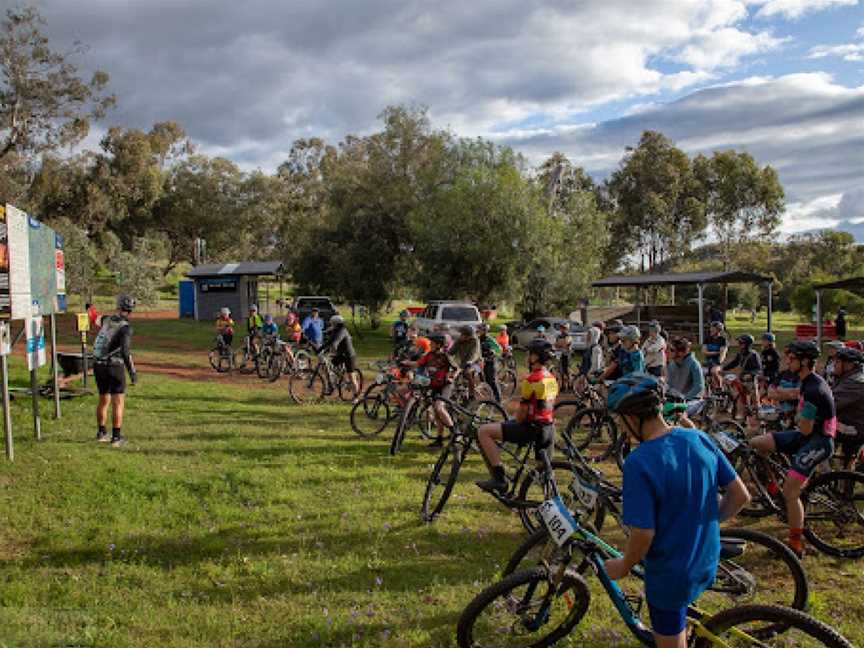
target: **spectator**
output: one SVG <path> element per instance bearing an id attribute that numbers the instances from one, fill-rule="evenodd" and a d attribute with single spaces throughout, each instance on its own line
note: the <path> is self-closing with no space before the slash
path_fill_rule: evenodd
<path id="1" fill-rule="evenodd" d="M 643 345 L 643 351 L 645 358 L 645 364 L 647 372 L 652 375 L 659 378 L 664 376 L 665 372 L 667 342 L 661 334 L 661 325 L 655 319 L 648 324 L 649 336 Z"/>
<path id="2" fill-rule="evenodd" d="M 845 309 L 841 308 L 838 312 L 835 322 L 835 326 L 836 334 L 839 340 L 845 340 L 847 333 L 846 313 Z"/>
<path id="3" fill-rule="evenodd" d="M 323 343 L 324 321 L 320 318 L 318 308 L 313 308 L 310 315 L 305 318 L 301 325 L 302 333 L 310 343 L 317 350 Z"/>
<path id="4" fill-rule="evenodd" d="M 98 328 L 100 320 L 98 313 L 95 307 L 92 303 L 86 303 L 85 308 L 89 321 L 90 330 L 92 331 Z"/>

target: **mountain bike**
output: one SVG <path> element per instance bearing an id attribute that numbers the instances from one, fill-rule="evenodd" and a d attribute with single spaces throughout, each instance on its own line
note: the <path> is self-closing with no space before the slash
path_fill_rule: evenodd
<path id="1" fill-rule="evenodd" d="M 401 373 L 398 367 L 387 362 L 370 363 L 371 368 L 379 370 L 376 378 L 369 385 L 363 395 L 353 406 L 349 418 L 353 432 L 364 438 L 371 438 L 378 435 L 392 422 L 397 420 L 400 416 L 402 411 L 401 402 L 397 392 L 400 385 Z"/>
<path id="2" fill-rule="evenodd" d="M 441 513 L 451 494 L 468 453 L 476 444 L 478 425 L 487 422 L 503 422 L 507 420 L 506 412 L 495 401 L 483 401 L 472 411 L 445 399 L 438 399 L 444 401 L 455 421 L 454 432 L 444 447 L 428 478 L 421 508 L 421 518 L 426 522 L 433 522 Z M 505 494 L 491 493 L 494 498 L 511 510 L 532 511 L 548 496 L 557 496 L 558 491 L 555 476 L 555 469 L 547 451 L 538 449 L 533 442 L 524 446 L 513 449 L 507 443 L 498 445 L 509 458 L 506 463 L 517 466 Z M 527 497 L 532 485 L 543 492 L 538 500 Z M 538 456 L 534 461 L 530 458 L 533 451 Z"/>
<path id="3" fill-rule="evenodd" d="M 311 404 L 318 403 L 328 396 L 336 394 L 341 401 L 352 402 L 357 396 L 357 392 L 351 380 L 351 374 L 345 372 L 343 367 L 334 365 L 331 357 L 325 353 L 317 355 L 317 361 L 314 368 L 310 367 L 298 371 L 292 375 L 289 381 L 289 392 L 296 403 L 301 404 Z M 355 370 L 359 385 L 362 390 L 362 374 L 359 370 Z"/>
<path id="4" fill-rule="evenodd" d="M 859 558 L 864 556 L 864 474 L 856 471 L 829 470 L 821 473 L 817 472 L 809 479 L 800 496 L 805 512 L 804 536 L 818 550 L 828 555 L 847 558 Z M 741 513 L 755 517 L 774 515 L 786 522 L 785 501 L 782 494 L 784 481 L 787 477 L 789 462 L 785 456 L 778 453 L 765 457 L 749 446 L 744 440 L 728 437 L 724 449 L 753 496 L 750 504 Z"/>
<path id="5" fill-rule="evenodd" d="M 518 386 L 518 378 L 516 370 L 510 367 L 504 359 L 499 357 L 494 359 L 496 370 L 496 375 L 502 399 L 513 397 L 516 393 Z"/>
<path id="6" fill-rule="evenodd" d="M 260 343 L 255 345 L 256 336 L 248 335 L 244 337 L 243 346 L 234 351 L 233 359 L 235 368 L 242 373 L 252 373 L 257 372 L 260 352 Z"/>
<path id="7" fill-rule="evenodd" d="M 215 336 L 214 346 L 209 352 L 208 357 L 211 367 L 219 373 L 225 373 L 231 371 L 234 367 L 234 354 L 232 348 L 225 342 L 224 338 L 221 334 Z"/>
<path id="8" fill-rule="evenodd" d="M 601 539 L 568 510 L 558 496 L 541 503 L 538 512 L 549 538 L 537 566 L 514 572 L 480 592 L 466 607 L 457 623 L 457 643 L 460 648 L 490 648 L 494 646 L 551 646 L 574 630 L 586 613 L 590 603 L 590 590 L 583 574 L 593 572 L 631 634 L 643 645 L 654 646 L 653 635 L 640 618 L 644 601 L 641 594 L 628 594 L 606 574 L 605 560 L 621 557 L 621 553 Z M 795 609 L 771 605 L 745 605 L 724 610 L 711 617 L 701 608 L 701 598 L 688 609 L 688 646 L 707 647 L 779 646 L 848 648 L 852 645 L 832 628 Z M 639 564 L 629 573 L 640 579 L 644 578 L 644 569 Z"/>
<path id="9" fill-rule="evenodd" d="M 300 348 L 292 350 L 290 344 L 282 340 L 277 339 L 260 361 L 259 365 L 264 367 L 263 376 L 259 370 L 259 376 L 271 382 L 276 382 L 281 376 L 286 375 L 290 376 L 300 370 L 307 369 L 311 366 L 312 360 L 308 352 Z"/>

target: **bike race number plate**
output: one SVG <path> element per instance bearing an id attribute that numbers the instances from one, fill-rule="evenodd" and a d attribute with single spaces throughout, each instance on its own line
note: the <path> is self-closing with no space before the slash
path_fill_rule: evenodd
<path id="1" fill-rule="evenodd" d="M 730 435 L 722 431 L 715 431 L 712 436 L 724 452 L 729 453 L 734 451 L 741 444 L 737 440 Z"/>
<path id="2" fill-rule="evenodd" d="M 577 524 L 570 512 L 564 504 L 560 497 L 557 496 L 542 503 L 537 509 L 538 515 L 549 532 L 551 537 L 559 547 L 563 546 L 566 542 L 575 532 Z"/>
<path id="3" fill-rule="evenodd" d="M 598 495 L 597 490 L 590 485 L 582 482 L 582 480 L 577 478 L 571 484 L 571 488 L 578 501 L 588 510 L 593 510 L 595 506 Z"/>

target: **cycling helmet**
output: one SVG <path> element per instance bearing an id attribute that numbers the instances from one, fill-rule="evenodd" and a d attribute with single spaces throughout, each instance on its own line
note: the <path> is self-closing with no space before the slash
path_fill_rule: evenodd
<path id="1" fill-rule="evenodd" d="M 633 373 L 618 380 L 610 387 L 607 398 L 607 405 L 609 410 L 617 414 L 637 416 L 641 418 L 657 415 L 664 400 L 664 389 L 662 383 L 652 376 L 644 373 Z"/>
<path id="2" fill-rule="evenodd" d="M 621 331 L 620 336 L 625 339 L 637 342 L 641 339 L 641 333 L 638 327 L 634 325 L 624 327 Z"/>
<path id="3" fill-rule="evenodd" d="M 720 321 L 713 321 L 710 323 L 710 327 L 713 328 L 717 329 L 718 331 L 722 331 L 725 329 L 725 325 Z"/>
<path id="4" fill-rule="evenodd" d="M 649 330 L 653 330 L 660 331 L 661 327 L 660 323 L 656 320 L 652 320 L 648 325 Z"/>
<path id="5" fill-rule="evenodd" d="M 330 324 L 334 326 L 341 325 L 345 323 L 345 322 L 344 318 L 340 315 L 335 315 L 330 318 Z"/>
<path id="6" fill-rule="evenodd" d="M 808 358 L 812 361 L 816 359 L 820 356 L 820 350 L 814 341 L 794 341 L 788 347 L 789 353 L 800 359 Z"/>
<path id="7" fill-rule="evenodd" d="M 409 316 L 409 312 L 406 310 L 401 310 L 399 314 L 399 317 L 402 318 L 408 318 Z"/>
<path id="8" fill-rule="evenodd" d="M 465 325 L 458 328 L 460 335 L 473 337 L 475 334 L 475 330 L 472 326 Z"/>
<path id="9" fill-rule="evenodd" d="M 864 364 L 864 353 L 856 348 L 845 347 L 837 351 L 836 359 L 845 362 L 858 365 Z"/>
<path id="10" fill-rule="evenodd" d="M 761 339 L 765 341 L 772 342 L 772 343 L 776 341 L 776 335 L 771 332 L 766 332 L 762 334 Z"/>
<path id="11" fill-rule="evenodd" d="M 543 338 L 536 338 L 527 344 L 527 351 L 536 355 L 541 363 L 544 363 L 551 359 L 552 356 L 553 346 L 550 342 Z"/>
<path id="12" fill-rule="evenodd" d="M 612 321 L 612 325 L 615 326 L 622 328 L 624 327 L 624 323 L 623 320 L 619 319 L 613 319 Z"/>
<path id="13" fill-rule="evenodd" d="M 428 336 L 429 341 L 438 345 L 442 346 L 446 344 L 446 338 L 444 334 L 438 332 L 434 332 Z"/>
<path id="14" fill-rule="evenodd" d="M 267 323 L 272 323 L 273 319 L 273 317 L 271 314 L 267 314 L 266 316 L 265 314 L 264 321 Z"/>
<path id="15" fill-rule="evenodd" d="M 507 331 L 508 329 L 507 325 L 506 324 L 502 324 L 498 326 L 498 330 L 501 331 Z"/>
<path id="16" fill-rule="evenodd" d="M 229 308 L 225 307 L 221 308 L 220 313 L 223 317 L 226 317 L 230 316 L 231 312 Z"/>
<path id="17" fill-rule="evenodd" d="M 748 334 L 741 334 L 737 339 L 738 342 L 743 345 L 747 348 L 751 347 L 755 341 L 752 335 Z"/>
<path id="18" fill-rule="evenodd" d="M 689 352 L 692 346 L 692 342 L 688 338 L 684 337 L 676 337 L 671 341 L 671 345 L 672 349 L 677 350 L 683 350 Z"/>
<path id="19" fill-rule="evenodd" d="M 545 333 L 546 327 L 542 325 L 539 325 L 536 330 L 540 334 L 541 334 Z"/>
<path id="20" fill-rule="evenodd" d="M 116 299 L 116 306 L 118 310 L 128 312 L 132 312 L 135 308 L 136 302 L 135 298 L 127 294 L 119 294 Z"/>
<path id="21" fill-rule="evenodd" d="M 613 323 L 606 327 L 605 330 L 609 333 L 613 334 L 618 335 L 622 332 L 623 326 Z"/>
<path id="22" fill-rule="evenodd" d="M 258 307 L 257 304 L 251 304 L 249 308 L 250 311 L 258 311 Z"/>

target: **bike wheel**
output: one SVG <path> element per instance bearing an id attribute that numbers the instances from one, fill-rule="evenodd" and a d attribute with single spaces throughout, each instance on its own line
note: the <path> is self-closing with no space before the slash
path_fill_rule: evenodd
<path id="1" fill-rule="evenodd" d="M 355 433 L 364 438 L 371 438 L 381 433 L 391 420 L 391 411 L 384 394 L 367 394 L 353 406 L 350 415 L 351 426 Z"/>
<path id="2" fill-rule="evenodd" d="M 218 349 L 214 349 L 209 352 L 208 358 L 212 368 L 219 373 L 225 373 L 231 370 L 232 362 L 232 356 Z"/>
<path id="3" fill-rule="evenodd" d="M 525 538 L 510 557 L 502 572 L 502 578 L 519 571 L 523 571 L 539 566 L 543 557 L 554 563 L 558 556 L 563 556 L 558 548 L 554 548 L 551 556 L 547 550 L 547 545 L 552 541 L 545 527 L 540 527 Z M 570 565 L 581 566 L 583 556 L 581 552 L 575 545 L 567 550 L 571 552 Z M 596 531 L 590 523 L 581 522 L 582 526 L 596 535 Z M 583 574 L 582 570 L 577 570 Z"/>
<path id="4" fill-rule="evenodd" d="M 421 517 L 424 522 L 431 523 L 436 519 L 443 509 L 455 485 L 464 457 L 464 450 L 460 441 L 455 440 L 446 444 L 438 458 L 427 481 L 421 508 Z"/>
<path id="5" fill-rule="evenodd" d="M 722 549 L 714 583 L 699 598 L 695 606 L 707 615 L 714 614 L 732 607 L 746 604 L 779 605 L 801 610 L 806 608 L 809 588 L 807 578 L 801 563 L 792 551 L 782 542 L 773 537 L 755 530 L 740 528 L 725 528 L 720 531 Z M 758 628 L 757 637 L 770 636 L 783 631 L 783 627 L 771 624 Z"/>
<path id="6" fill-rule="evenodd" d="M 247 366 L 250 362 L 250 358 L 249 354 L 245 348 L 240 348 L 234 351 L 233 362 L 235 368 L 242 373 L 248 373 Z"/>
<path id="7" fill-rule="evenodd" d="M 536 508 L 547 499 L 547 495 L 544 491 L 543 484 L 537 481 L 537 477 L 534 473 L 527 471 L 523 475 L 521 482 L 516 489 L 520 503 L 525 502 L 525 508 L 520 504 L 518 511 L 523 526 L 529 534 L 534 532 L 540 525 L 535 515 Z M 573 475 L 572 468 L 568 460 L 552 460 L 552 465 L 554 478 L 559 486 L 569 482 Z M 530 458 L 525 460 L 530 461 Z"/>
<path id="8" fill-rule="evenodd" d="M 415 415 L 416 425 L 422 437 L 427 440 L 431 440 L 438 434 L 432 435 L 436 425 L 435 413 L 431 402 L 427 401 L 419 405 Z"/>
<path id="9" fill-rule="evenodd" d="M 338 389 L 339 398 L 344 402 L 353 402 L 362 391 L 362 374 L 358 369 L 353 372 L 348 372 L 341 374 Z M 356 389 L 351 379 L 352 374 L 356 378 L 358 387 Z"/>
<path id="10" fill-rule="evenodd" d="M 497 375 L 497 378 L 502 398 L 511 398 L 515 395 L 518 385 L 518 380 L 516 372 L 508 369 L 500 371 Z"/>
<path id="11" fill-rule="evenodd" d="M 391 443 L 389 452 L 391 456 L 395 456 L 399 451 L 404 440 L 405 434 L 407 430 L 413 423 L 415 414 L 418 404 L 416 398 L 411 398 L 408 402 L 403 410 L 396 427 Z"/>
<path id="12" fill-rule="evenodd" d="M 858 558 L 864 556 L 864 474 L 853 471 L 833 471 L 813 477 L 800 496 L 805 508 L 805 524 L 804 535 L 813 546 L 824 553 L 833 556 L 847 558 Z"/>
<path id="13" fill-rule="evenodd" d="M 505 410 L 497 401 L 491 400 L 484 400 L 475 403 L 472 409 L 475 418 L 474 420 L 476 424 L 494 423 L 502 423 L 508 421 L 508 416 Z"/>
<path id="14" fill-rule="evenodd" d="M 782 475 L 777 475 L 768 461 L 755 454 L 743 455 L 736 450 L 731 461 L 736 470 L 741 476 L 751 494 L 751 500 L 741 511 L 741 515 L 747 517 L 760 518 L 774 515 L 778 504 L 782 505 L 782 494 L 779 486 L 782 482 Z M 774 493 L 769 492 L 767 484 L 775 484 Z"/>
<path id="15" fill-rule="evenodd" d="M 255 366 L 256 373 L 259 378 L 263 380 L 269 378 L 269 367 L 273 354 L 266 346 L 259 355 L 258 360 Z"/>
<path id="16" fill-rule="evenodd" d="M 717 645 L 718 638 L 726 648 L 740 648 L 757 646 L 768 648 L 817 648 L 852 648 L 852 644 L 831 627 L 800 611 L 780 606 L 760 605 L 746 605 L 725 610 L 701 622 L 702 627 L 708 636 L 700 636 L 697 628 L 694 643 L 695 648 L 710 648 Z M 762 637 L 758 636 L 760 629 L 771 626 L 784 628 L 782 632 Z"/>
<path id="17" fill-rule="evenodd" d="M 294 353 L 294 360 L 290 367 L 289 371 L 293 373 L 298 371 L 307 370 L 312 367 L 312 358 L 308 352 L 301 350 L 296 350 Z"/>
<path id="18" fill-rule="evenodd" d="M 305 405 L 317 403 L 322 400 L 326 391 L 326 385 L 323 376 L 318 372 L 311 370 L 306 370 L 293 374 L 289 382 L 289 392 L 294 401 L 298 404 Z"/>
<path id="19" fill-rule="evenodd" d="M 604 410 L 593 408 L 587 408 L 575 413 L 568 423 L 565 432 L 583 455 L 586 460 L 594 462 L 603 461 L 609 458 L 617 449 L 618 435 L 617 427 L 612 419 Z"/>
<path id="20" fill-rule="evenodd" d="M 282 354 L 272 354 L 269 359 L 267 370 L 267 380 L 272 383 L 277 381 L 282 375 L 284 371 L 285 356 Z"/>
<path id="21" fill-rule="evenodd" d="M 484 590 L 473 599 L 462 613 L 457 625 L 457 643 L 460 648 L 511 648 L 528 646 L 538 648 L 550 646 L 565 637 L 581 621 L 588 608 L 591 594 L 582 576 L 568 573 L 557 587 L 550 583 L 545 566 L 514 573 Z"/>

